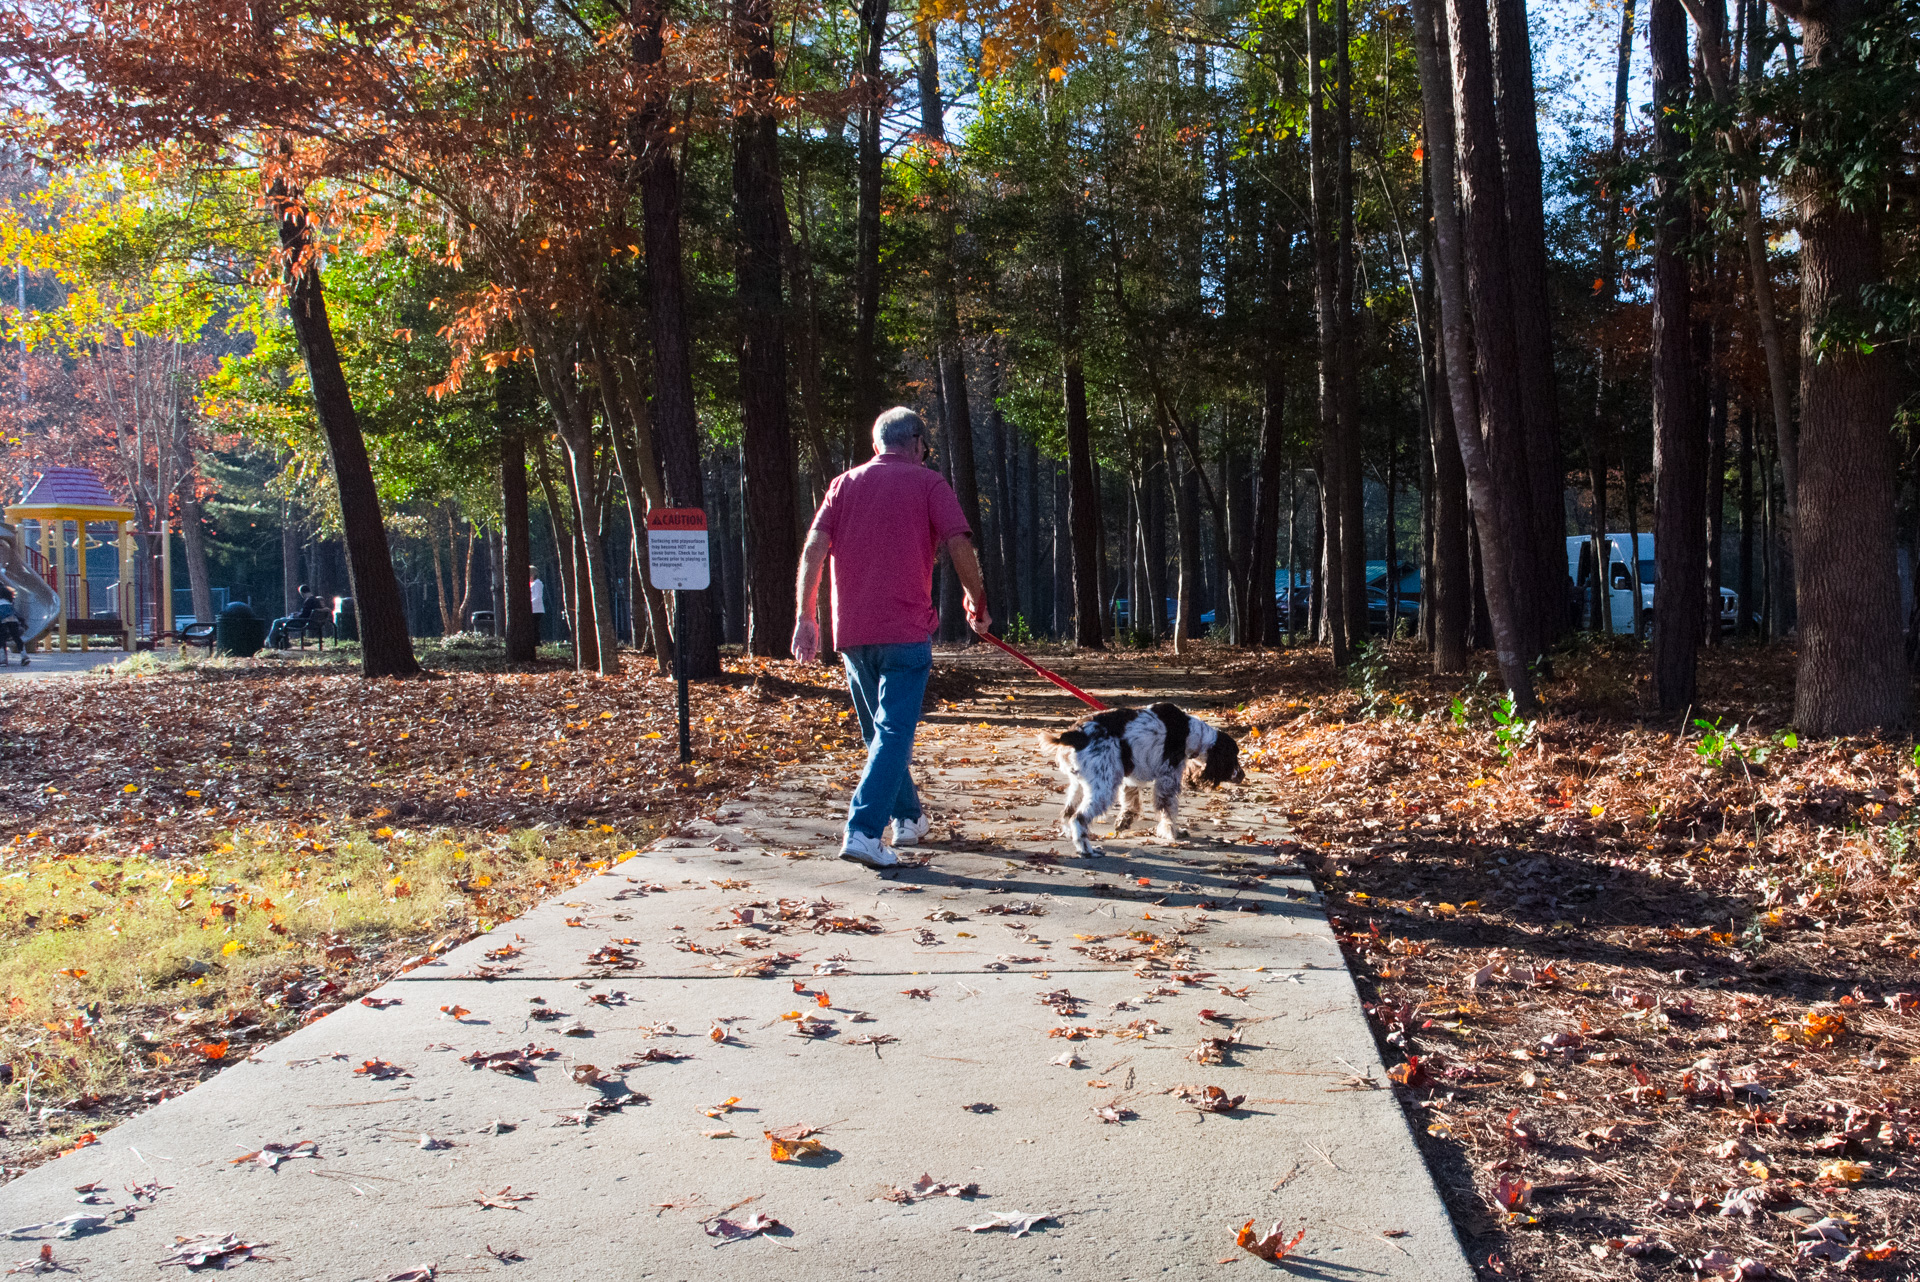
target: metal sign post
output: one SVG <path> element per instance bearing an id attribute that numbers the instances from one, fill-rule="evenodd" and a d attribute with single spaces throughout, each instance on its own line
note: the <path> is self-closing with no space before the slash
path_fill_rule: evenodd
<path id="1" fill-rule="evenodd" d="M 705 511 L 695 508 L 655 508 L 647 514 L 649 578 L 654 589 L 674 591 L 674 659 L 678 728 L 679 761 L 683 764 L 692 761 L 687 671 L 684 644 L 686 608 L 683 591 L 708 589 L 710 582 L 709 543 Z"/>

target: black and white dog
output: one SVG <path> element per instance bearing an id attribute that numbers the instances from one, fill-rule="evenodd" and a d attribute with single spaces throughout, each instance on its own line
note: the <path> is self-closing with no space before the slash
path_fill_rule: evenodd
<path id="1" fill-rule="evenodd" d="M 1177 822 L 1178 803 L 1184 775 L 1196 783 L 1234 783 L 1243 779 L 1236 740 L 1169 703 L 1158 703 L 1144 709 L 1105 711 L 1067 731 L 1045 735 L 1044 742 L 1058 749 L 1055 761 L 1068 780 L 1062 820 L 1077 853 L 1092 857 L 1102 853 L 1088 841 L 1088 824 L 1109 810 L 1124 788 L 1127 796 L 1115 831 L 1125 830 L 1140 811 L 1140 795 L 1151 788 L 1153 808 L 1159 816 L 1158 835 L 1168 842 L 1187 835 Z"/>

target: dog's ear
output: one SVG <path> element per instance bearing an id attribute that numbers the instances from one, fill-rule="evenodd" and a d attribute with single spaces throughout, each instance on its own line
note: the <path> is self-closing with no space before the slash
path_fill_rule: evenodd
<path id="1" fill-rule="evenodd" d="M 1218 784 L 1238 781 L 1245 776 L 1238 762 L 1238 743 L 1226 733 L 1220 733 L 1205 755 L 1205 763 L 1200 773 L 1200 778 L 1209 783 Z"/>

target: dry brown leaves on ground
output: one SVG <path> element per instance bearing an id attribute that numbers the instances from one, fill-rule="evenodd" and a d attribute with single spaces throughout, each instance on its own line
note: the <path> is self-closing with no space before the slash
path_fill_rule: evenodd
<path id="1" fill-rule="evenodd" d="M 526 673 L 439 671 L 413 681 L 368 681 L 334 666 L 202 666 L 25 682 L 0 691 L 0 771 L 8 804 L 0 809 L 0 990 L 0 1181 L 203 1077 L 585 876 L 686 818 L 705 813 L 781 766 L 850 741 L 844 693 L 831 669 L 731 658 L 722 681 L 692 687 L 695 765 L 677 765 L 672 686 L 629 655 L 624 675 L 605 679 L 547 667 Z M 315 927 L 332 898 L 352 899 L 353 936 Z M 617 970 L 631 959 L 611 943 L 589 960 Z M 488 955 L 498 963 L 519 951 L 510 944 Z"/>
<path id="2" fill-rule="evenodd" d="M 1273 787 L 1273 819 L 1298 839 L 1288 850 L 1316 874 L 1401 1097 L 1482 1278 L 1654 1277 L 1692 1270 L 1711 1277 L 1909 1276 L 1920 1248 L 1920 1013 L 1920 934 L 1913 848 L 1920 810 L 1913 744 L 1865 739 L 1802 743 L 1786 730 L 1792 659 L 1784 651 L 1729 647 L 1703 655 L 1698 717 L 1740 729 L 1727 740 L 1635 717 L 1634 657 L 1625 649 L 1560 655 L 1542 716 L 1503 754 L 1487 699 L 1469 679 L 1429 677 L 1411 652 L 1376 674 L 1371 691 L 1339 685 L 1321 653 L 1286 653 L 1234 665 L 1249 694 L 1238 726 L 1256 787 Z"/>

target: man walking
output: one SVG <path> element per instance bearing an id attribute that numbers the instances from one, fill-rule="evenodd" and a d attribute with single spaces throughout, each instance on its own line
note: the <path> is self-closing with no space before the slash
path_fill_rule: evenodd
<path id="1" fill-rule="evenodd" d="M 533 622 L 533 629 L 536 645 L 546 639 L 545 621 L 547 616 L 544 598 L 544 584 L 538 574 L 537 567 L 529 565 L 530 612 Z"/>
<path id="2" fill-rule="evenodd" d="M 874 459 L 835 477 L 809 531 L 798 570 L 799 619 L 793 633 L 792 652 L 803 663 L 814 661 L 820 649 L 815 607 L 822 569 L 831 559 L 834 645 L 844 656 L 849 688 L 869 756 L 850 804 L 840 857 L 878 870 L 896 865 L 898 856 L 881 839 L 891 819 L 894 846 L 915 845 L 930 828 L 909 773 L 913 741 L 931 668 L 931 635 L 939 622 L 931 601 L 932 573 L 939 547 L 945 546 L 963 588 L 969 622 L 980 632 L 992 624 L 971 533 L 952 488 L 926 462 L 929 449 L 926 426 L 914 411 L 897 406 L 879 415 L 873 427 Z"/>

